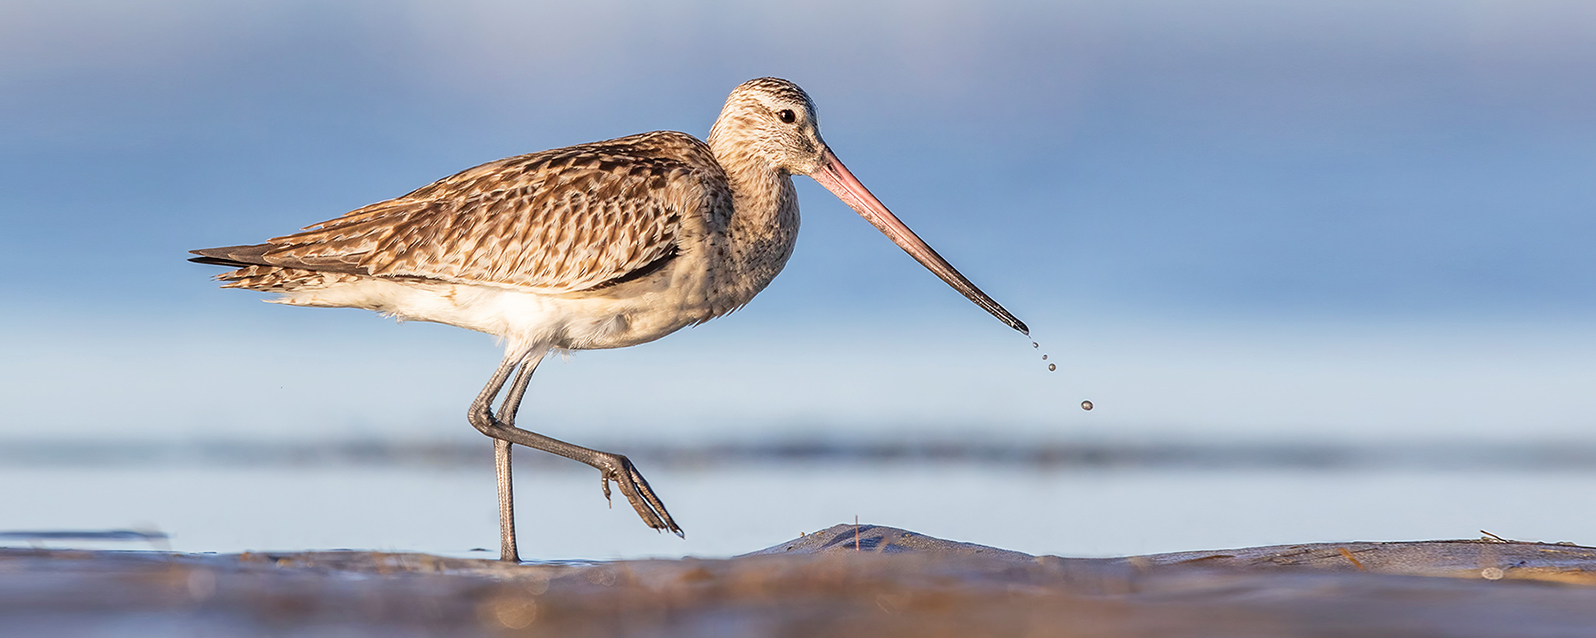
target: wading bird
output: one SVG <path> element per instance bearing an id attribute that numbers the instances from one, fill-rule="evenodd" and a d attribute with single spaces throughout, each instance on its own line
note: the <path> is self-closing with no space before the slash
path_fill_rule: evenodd
<path id="1" fill-rule="evenodd" d="M 295 306 L 364 308 L 407 320 L 443 323 L 498 336 L 506 343 L 506 356 L 467 412 L 470 424 L 494 440 L 501 527 L 501 559 L 516 561 L 509 446 L 518 444 L 570 458 L 598 469 L 606 499 L 613 480 L 649 528 L 683 534 L 653 490 L 626 456 L 584 448 L 514 426 L 514 418 L 533 371 L 548 352 L 617 348 L 651 342 L 689 325 L 697 325 L 742 307 L 773 280 L 792 254 L 800 221 L 792 175 L 810 175 L 948 284 L 1016 330 L 1029 333 L 1025 325 L 972 284 L 893 215 L 843 165 L 821 139 L 812 99 L 791 81 L 759 77 L 732 91 L 706 142 L 680 132 L 659 131 L 507 158 L 459 172 L 398 198 L 382 201 L 262 244 L 197 250 L 192 261 L 236 268 L 217 277 L 227 287 L 276 293 L 275 302 Z M 509 389 L 496 415 L 491 405 L 508 381 Z"/>

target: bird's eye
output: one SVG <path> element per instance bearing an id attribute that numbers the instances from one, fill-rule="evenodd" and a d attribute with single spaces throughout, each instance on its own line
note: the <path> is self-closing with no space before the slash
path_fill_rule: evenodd
<path id="1" fill-rule="evenodd" d="M 781 109 L 777 114 L 779 119 L 784 123 L 792 123 L 797 119 L 794 111 L 787 109 Z"/>

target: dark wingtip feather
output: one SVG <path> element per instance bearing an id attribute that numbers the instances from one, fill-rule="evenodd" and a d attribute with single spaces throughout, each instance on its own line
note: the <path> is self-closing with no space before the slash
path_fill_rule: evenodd
<path id="1" fill-rule="evenodd" d="M 205 256 L 199 257 L 192 257 L 187 260 L 191 262 L 209 265 L 213 265 L 233 267 L 237 267 L 245 265 L 238 262 L 225 259 Z"/>
<path id="2" fill-rule="evenodd" d="M 193 250 L 188 252 L 200 256 L 189 258 L 189 261 L 202 264 L 235 267 L 240 267 L 252 265 L 270 265 L 263 258 L 265 252 L 270 248 L 270 244 L 236 246 Z"/>

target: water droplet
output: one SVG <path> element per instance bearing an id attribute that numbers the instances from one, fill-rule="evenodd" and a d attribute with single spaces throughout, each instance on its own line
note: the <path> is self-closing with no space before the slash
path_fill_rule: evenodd
<path id="1" fill-rule="evenodd" d="M 1033 348 L 1039 348 L 1039 343 L 1037 342 L 1033 342 Z"/>
<path id="2" fill-rule="evenodd" d="M 1086 401 L 1082 401 L 1081 406 L 1082 409 L 1088 411 L 1092 410 L 1094 406 L 1092 402 L 1088 400 L 1084 400 Z"/>
<path id="3" fill-rule="evenodd" d="M 1056 364 L 1049 363 L 1048 367 L 1049 371 L 1056 371 Z"/>
<path id="4" fill-rule="evenodd" d="M 1044 354 L 1042 356 L 1042 360 L 1044 360 L 1044 361 L 1048 359 L 1048 355 Z"/>

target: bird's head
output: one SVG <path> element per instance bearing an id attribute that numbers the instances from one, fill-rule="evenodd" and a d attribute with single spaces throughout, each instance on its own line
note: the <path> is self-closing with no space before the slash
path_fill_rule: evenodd
<path id="1" fill-rule="evenodd" d="M 819 170 L 823 165 L 826 146 L 820 135 L 815 107 L 808 95 L 794 83 L 783 79 L 766 77 L 750 80 L 738 86 L 728 97 L 724 107 L 711 132 L 709 140 L 718 157 L 723 151 L 747 160 L 759 162 L 784 173 L 807 175 Z"/>
<path id="2" fill-rule="evenodd" d="M 731 166 L 762 168 L 784 174 L 807 174 L 829 190 L 924 266 L 968 298 L 1016 330 L 1028 334 L 1026 325 L 977 288 L 889 211 L 836 157 L 821 138 L 814 104 L 806 92 L 790 81 L 768 77 L 750 80 L 738 86 L 730 95 L 707 140 L 717 159 L 730 171 Z"/>

